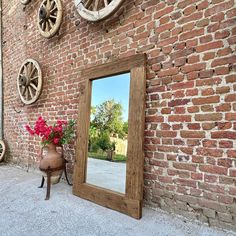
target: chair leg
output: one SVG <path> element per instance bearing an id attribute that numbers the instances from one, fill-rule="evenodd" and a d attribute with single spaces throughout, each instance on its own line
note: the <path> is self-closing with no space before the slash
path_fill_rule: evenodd
<path id="1" fill-rule="evenodd" d="M 43 188 L 45 180 L 44 176 L 42 176 L 41 185 L 37 188 Z"/>
<path id="2" fill-rule="evenodd" d="M 50 196 L 51 181 L 51 173 L 49 170 L 47 173 L 47 191 L 45 200 L 49 200 Z"/>
<path id="3" fill-rule="evenodd" d="M 72 185 L 69 181 L 67 173 L 66 165 L 65 164 L 65 169 L 64 169 L 66 181 L 67 181 L 68 185 L 72 186 Z"/>

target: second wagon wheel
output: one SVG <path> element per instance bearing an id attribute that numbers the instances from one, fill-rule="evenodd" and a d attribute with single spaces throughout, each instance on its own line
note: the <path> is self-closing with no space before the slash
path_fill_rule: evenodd
<path id="1" fill-rule="evenodd" d="M 32 59 L 27 59 L 22 65 L 19 72 L 17 79 L 17 86 L 20 97 L 23 103 L 27 104 L 28 105 L 33 103 L 36 102 L 40 95 L 42 90 L 43 81 L 42 80 L 42 73 L 39 65 L 38 62 Z"/>
<path id="2" fill-rule="evenodd" d="M 38 13 L 38 27 L 41 34 L 43 36 L 46 38 L 50 38 L 54 36 L 58 31 L 62 22 L 63 13 L 61 0 L 43 0 L 40 6 Z"/>
<path id="3" fill-rule="evenodd" d="M 0 139 L 0 163 L 3 159 L 5 154 L 6 148 L 4 141 Z"/>
<path id="4" fill-rule="evenodd" d="M 79 13 L 81 16 L 89 21 L 99 21 L 103 19 L 105 19 L 115 12 L 120 7 L 124 0 L 75 0 L 75 4 Z"/>
<path id="5" fill-rule="evenodd" d="M 21 3 L 25 5 L 26 5 L 31 1 L 29 0 L 21 0 Z"/>

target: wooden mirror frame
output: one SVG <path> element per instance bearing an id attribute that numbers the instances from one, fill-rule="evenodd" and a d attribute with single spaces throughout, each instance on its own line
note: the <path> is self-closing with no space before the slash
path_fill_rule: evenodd
<path id="1" fill-rule="evenodd" d="M 146 56 L 143 54 L 138 54 L 127 58 L 116 60 L 112 62 L 95 66 L 82 70 L 81 74 L 82 78 L 81 84 L 82 90 L 80 96 L 76 150 L 76 155 L 74 167 L 73 186 L 73 194 L 85 199 L 92 201 L 98 204 L 126 214 L 137 219 L 141 219 L 142 213 L 143 187 L 144 147 L 145 104 L 146 78 Z M 92 81 L 106 77 L 120 74 L 130 72 L 130 83 L 129 106 L 128 129 L 128 141 L 126 175 L 126 189 L 125 194 L 117 192 L 90 184 L 86 183 L 88 143 L 89 136 L 90 116 L 91 99 Z"/>

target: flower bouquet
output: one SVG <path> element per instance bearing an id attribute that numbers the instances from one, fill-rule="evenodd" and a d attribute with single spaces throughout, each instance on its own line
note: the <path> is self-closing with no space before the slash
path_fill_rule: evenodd
<path id="1" fill-rule="evenodd" d="M 42 146 L 46 146 L 49 144 L 53 144 L 57 146 L 60 146 L 64 144 L 68 144 L 72 139 L 74 136 L 74 131 L 75 121 L 73 120 L 65 121 L 61 120 L 57 120 L 56 123 L 51 126 L 48 125 L 46 121 L 41 117 L 43 116 L 39 116 L 35 124 L 33 129 L 28 125 L 25 126 L 26 129 L 32 136 L 36 135 L 40 137 L 41 137 L 41 142 Z"/>

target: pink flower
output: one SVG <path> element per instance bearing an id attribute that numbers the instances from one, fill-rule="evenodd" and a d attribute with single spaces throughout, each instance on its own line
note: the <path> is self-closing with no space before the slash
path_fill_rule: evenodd
<path id="1" fill-rule="evenodd" d="M 66 121 L 62 120 L 58 120 L 57 123 L 59 125 L 67 125 L 69 123 Z"/>
<path id="2" fill-rule="evenodd" d="M 30 133 L 31 136 L 32 134 L 32 137 L 35 133 L 30 127 L 29 125 L 25 125 L 26 130 Z"/>
<path id="3" fill-rule="evenodd" d="M 54 137 L 53 142 L 54 144 L 58 144 L 59 142 L 59 138 Z"/>

